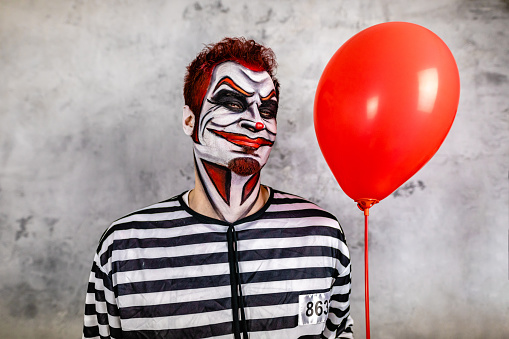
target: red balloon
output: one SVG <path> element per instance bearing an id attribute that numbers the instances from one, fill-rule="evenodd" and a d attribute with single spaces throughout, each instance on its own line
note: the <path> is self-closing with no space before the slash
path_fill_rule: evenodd
<path id="1" fill-rule="evenodd" d="M 431 31 L 419 25 L 402 22 L 391 22 L 376 25 L 359 32 L 338 49 L 327 65 L 318 84 L 314 106 L 314 119 L 316 135 L 322 152 L 337 181 L 345 193 L 355 201 L 366 199 L 381 200 L 390 194 L 420 169 L 436 153 L 449 131 L 455 117 L 459 101 L 460 84 L 458 69 L 452 54 L 444 42 Z"/>

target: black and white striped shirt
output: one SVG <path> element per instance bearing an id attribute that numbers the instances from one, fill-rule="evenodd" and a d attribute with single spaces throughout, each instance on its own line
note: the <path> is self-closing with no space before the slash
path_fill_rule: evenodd
<path id="1" fill-rule="evenodd" d="M 95 256 L 86 297 L 83 338 L 235 338 L 234 334 L 239 328 L 251 338 L 328 338 L 352 338 L 352 322 L 349 311 L 350 279 L 350 258 L 343 231 L 334 216 L 315 205 L 299 197 L 270 189 L 270 198 L 261 210 L 232 224 L 203 216 L 190 209 L 183 201 L 183 194 L 132 213 L 114 222 L 103 234 Z"/>

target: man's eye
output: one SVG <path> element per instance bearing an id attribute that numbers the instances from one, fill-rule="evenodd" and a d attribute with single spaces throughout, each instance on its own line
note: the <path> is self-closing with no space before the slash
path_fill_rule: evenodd
<path id="1" fill-rule="evenodd" d="M 272 110 L 264 109 L 266 110 L 260 110 L 259 112 L 262 118 L 267 119 L 271 119 L 276 117 L 276 111 Z"/>
<path id="2" fill-rule="evenodd" d="M 269 102 L 261 105 L 258 109 L 260 114 L 262 118 L 267 119 L 271 119 L 276 118 L 277 114 L 277 103 L 273 102 Z"/>
<path id="3" fill-rule="evenodd" d="M 243 106 L 241 104 L 234 102 L 228 102 L 224 104 L 226 105 L 225 106 L 230 109 L 236 111 L 243 111 Z"/>
<path id="4" fill-rule="evenodd" d="M 237 93 L 226 90 L 221 90 L 216 94 L 208 101 L 213 104 L 222 106 L 229 110 L 237 113 L 241 113 L 247 109 L 247 103 L 244 97 Z"/>

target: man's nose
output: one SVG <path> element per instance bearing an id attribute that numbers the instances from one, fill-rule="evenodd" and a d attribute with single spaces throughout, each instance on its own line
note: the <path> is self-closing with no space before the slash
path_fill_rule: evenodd
<path id="1" fill-rule="evenodd" d="M 265 124 L 264 123 L 259 121 L 257 122 L 252 121 L 248 120 L 244 120 L 240 122 L 241 127 L 248 129 L 252 132 L 257 132 L 262 130 L 265 128 Z"/>
<path id="2" fill-rule="evenodd" d="M 253 132 L 258 132 L 264 129 L 265 125 L 262 121 L 262 119 L 258 109 L 257 103 L 255 101 L 249 108 L 246 113 L 248 113 L 250 117 L 247 117 L 241 121 L 240 126 L 247 129 Z"/>

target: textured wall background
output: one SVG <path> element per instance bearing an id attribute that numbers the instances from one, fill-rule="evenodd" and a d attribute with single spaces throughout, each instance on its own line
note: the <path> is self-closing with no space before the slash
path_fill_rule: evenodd
<path id="1" fill-rule="evenodd" d="M 460 69 L 462 92 L 457 118 L 446 141 L 435 157 L 412 179 L 371 211 L 370 231 L 371 331 L 376 338 L 509 338 L 508 226 L 509 104 L 509 1 L 476 0 L 242 1 L 235 0 L 201 1 L 63 1 L 0 0 L 0 320 L 0 338 L 80 338 L 85 291 L 94 251 L 101 234 L 111 221 L 133 210 L 170 197 L 192 186 L 191 140 L 181 132 L 182 83 L 185 67 L 205 44 L 229 35 L 242 35 L 259 40 L 275 50 L 280 65 L 278 75 L 282 85 L 277 144 L 262 177 L 266 184 L 310 198 L 338 216 L 345 230 L 352 253 L 353 273 L 352 313 L 356 322 L 356 338 L 364 338 L 363 255 L 363 216 L 336 183 L 322 157 L 315 139 L 312 118 L 314 92 L 322 71 L 334 51 L 351 36 L 368 26 L 387 21 L 411 21 L 431 29 L 450 46 Z"/>

